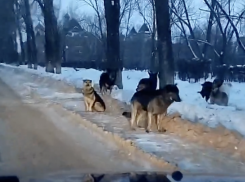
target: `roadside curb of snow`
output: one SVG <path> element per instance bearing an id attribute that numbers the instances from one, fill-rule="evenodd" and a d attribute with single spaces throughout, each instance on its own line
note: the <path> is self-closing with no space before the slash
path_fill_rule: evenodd
<path id="1" fill-rule="evenodd" d="M 245 139 L 237 132 L 229 130 L 222 126 L 218 126 L 217 128 L 211 128 L 199 123 L 195 123 L 182 119 L 179 114 L 167 117 L 162 121 L 162 124 L 169 133 L 176 135 L 190 141 L 209 147 L 214 148 L 215 150 L 229 154 L 233 157 L 243 159 L 245 162 Z M 126 140 L 116 134 L 112 132 L 106 131 L 101 127 L 86 119 L 81 116 L 87 125 L 91 125 L 96 131 L 105 134 L 109 138 L 114 140 L 120 145 L 124 147 L 129 147 L 130 152 L 136 151 L 140 151 L 140 155 L 144 155 L 150 158 L 157 163 L 161 165 L 165 166 L 170 163 L 168 163 L 162 159 L 155 155 L 150 154 L 135 146 L 131 140 Z M 12 70 L 16 73 L 23 73 L 28 76 L 36 75 L 38 80 L 39 81 L 53 86 L 57 86 L 61 85 L 60 88 L 64 91 L 63 89 L 67 90 L 70 92 L 76 92 L 76 88 L 68 82 L 44 75 L 41 75 L 33 71 L 29 72 L 21 68 L 1 65 L 1 66 Z M 111 100 L 116 100 L 116 99 L 111 98 Z M 122 102 L 120 101 L 117 100 L 117 102 Z"/>
<path id="2" fill-rule="evenodd" d="M 122 147 L 128 151 L 130 153 L 127 155 L 131 155 L 132 152 L 141 158 L 147 158 L 157 166 L 161 168 L 165 168 L 169 170 L 168 172 L 172 172 L 178 170 L 178 167 L 175 165 L 165 161 L 165 160 L 156 156 L 151 154 L 144 151 L 140 148 L 136 146 L 136 145 L 133 141 L 128 139 L 126 140 L 122 137 L 119 136 L 119 135 L 112 132 L 106 130 L 105 128 L 101 127 L 87 119 L 81 116 L 79 113 L 75 112 L 74 112 L 78 117 L 82 118 L 82 122 L 84 126 L 102 135 L 107 139 L 114 141 L 115 143 L 121 147 Z"/>
<path id="3" fill-rule="evenodd" d="M 172 164 L 171 164 L 163 159 L 144 151 L 140 148 L 136 146 L 132 140 L 126 140 L 122 137 L 119 136 L 119 135 L 109 131 L 106 131 L 105 128 L 101 127 L 85 118 L 79 114 L 79 112 L 70 111 L 69 109 L 64 108 L 61 104 L 53 102 L 51 105 L 54 105 L 60 109 L 66 110 L 68 112 L 72 113 L 75 117 L 79 117 L 80 121 L 82 125 L 88 128 L 93 132 L 97 133 L 102 136 L 106 139 L 113 142 L 121 148 L 123 148 L 128 154 L 129 155 L 135 155 L 142 159 L 146 159 L 147 164 L 147 160 L 152 162 L 153 164 L 162 169 L 169 174 L 179 169 L 176 165 Z M 29 72 L 20 68 L 0 65 L 1 68 L 7 69 L 12 72 L 16 74 L 22 74 L 31 78 L 36 81 L 48 84 L 48 82 L 52 82 L 52 86 L 57 86 L 57 84 L 60 85 L 60 88 L 67 87 L 69 87 L 69 89 L 63 88 L 66 90 L 68 90 L 68 92 L 76 92 L 76 88 L 74 87 L 70 84 L 62 82 L 51 77 L 45 75 L 41 75 L 31 72 Z M 43 100 L 48 100 L 37 95 L 36 98 Z M 186 171 L 180 170 L 184 173 Z"/>
<path id="4" fill-rule="evenodd" d="M 182 119 L 179 113 L 175 113 L 166 117 L 161 121 L 160 126 L 160 130 L 166 129 L 168 133 L 170 133 L 178 136 L 185 139 L 202 145 L 205 146 L 214 148 L 216 150 L 230 154 L 232 157 L 237 158 L 243 159 L 243 162 L 245 162 L 245 140 L 242 135 L 236 132 L 232 131 L 229 130 L 224 127 L 219 125 L 219 126 L 215 128 L 211 128 L 200 123 L 194 123 L 187 120 Z"/>

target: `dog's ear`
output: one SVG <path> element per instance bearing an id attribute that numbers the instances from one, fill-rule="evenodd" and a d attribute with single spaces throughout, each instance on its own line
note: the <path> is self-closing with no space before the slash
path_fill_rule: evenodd
<path id="1" fill-rule="evenodd" d="M 176 83 L 173 85 L 177 86 L 179 84 Z"/>
<path id="2" fill-rule="evenodd" d="M 201 91 L 196 92 L 199 93 L 201 93 Z"/>
<path id="3" fill-rule="evenodd" d="M 200 85 L 204 86 L 204 82 L 203 84 Z"/>

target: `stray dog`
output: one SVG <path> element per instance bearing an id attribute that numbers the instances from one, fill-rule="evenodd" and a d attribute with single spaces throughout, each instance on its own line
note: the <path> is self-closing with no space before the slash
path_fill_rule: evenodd
<path id="1" fill-rule="evenodd" d="M 210 104 L 216 104 L 222 106 L 228 106 L 228 97 L 227 93 L 220 91 L 220 89 L 218 88 L 216 88 L 212 90 L 210 97 Z"/>
<path id="2" fill-rule="evenodd" d="M 158 73 L 154 73 L 148 72 L 149 76 L 149 78 L 144 78 L 140 80 L 136 89 L 136 91 L 139 91 L 148 88 L 146 89 L 156 90 L 157 84 L 157 79 Z"/>
<path id="3" fill-rule="evenodd" d="M 115 81 L 116 77 L 115 73 L 109 70 L 106 71 L 108 72 L 103 72 L 100 76 L 99 84 L 100 88 L 100 91 L 103 96 L 107 91 L 108 90 L 110 91 L 110 95 L 112 90 L 112 89 L 115 84 Z"/>
<path id="4" fill-rule="evenodd" d="M 94 89 L 92 86 L 92 80 L 86 79 L 84 81 L 83 79 L 83 84 L 82 93 L 84 96 L 85 111 L 87 111 L 94 112 L 92 111 L 99 112 L 104 112 L 106 108 L 105 104 L 103 100 Z"/>
<path id="5" fill-rule="evenodd" d="M 223 85 L 224 81 L 223 79 L 215 78 L 213 82 L 213 84 L 212 88 L 215 89 L 219 88 Z"/>
<path id="6" fill-rule="evenodd" d="M 160 115 L 164 115 L 166 113 L 167 109 L 174 101 L 178 102 L 182 101 L 181 100 L 179 96 L 179 91 L 176 85 L 167 85 L 162 89 L 154 90 L 144 89 L 135 93 L 131 99 L 131 120 L 130 124 L 132 129 L 135 130 L 135 125 L 139 126 L 138 125 L 140 120 L 143 116 L 144 111 L 147 111 L 148 115 L 148 123 L 146 128 L 145 129 L 147 133 L 151 130 L 152 120 L 154 116 L 158 117 L 158 121 L 157 123 L 158 125 L 160 119 Z"/>
<path id="7" fill-rule="evenodd" d="M 202 87 L 202 90 L 197 93 L 200 93 L 203 98 L 205 98 L 206 102 L 209 100 L 213 85 L 213 83 L 208 81 L 204 82 L 202 85 L 201 83 Z"/>

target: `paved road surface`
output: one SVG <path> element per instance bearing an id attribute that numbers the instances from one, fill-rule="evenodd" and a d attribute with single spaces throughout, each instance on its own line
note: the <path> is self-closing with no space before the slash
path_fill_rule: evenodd
<path id="1" fill-rule="evenodd" d="M 85 128 L 79 124 L 79 118 L 72 114 L 58 107 L 48 105 L 48 103 L 33 103 L 27 104 L 22 102 L 18 95 L 0 80 L 0 167 L 0 175 L 18 175 L 23 178 L 30 175 L 35 176 L 41 176 L 48 173 L 58 172 L 64 170 L 74 170 L 94 172 L 107 171 L 121 171 L 138 170 L 157 169 L 145 161 L 141 162 L 134 160 L 133 156 L 129 158 L 128 154 L 126 154 L 117 146 Z"/>

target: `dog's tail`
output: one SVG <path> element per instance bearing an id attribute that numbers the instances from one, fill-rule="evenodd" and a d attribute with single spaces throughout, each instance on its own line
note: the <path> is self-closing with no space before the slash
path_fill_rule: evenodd
<path id="1" fill-rule="evenodd" d="M 123 112 L 122 115 L 127 118 L 131 118 L 131 112 Z"/>

